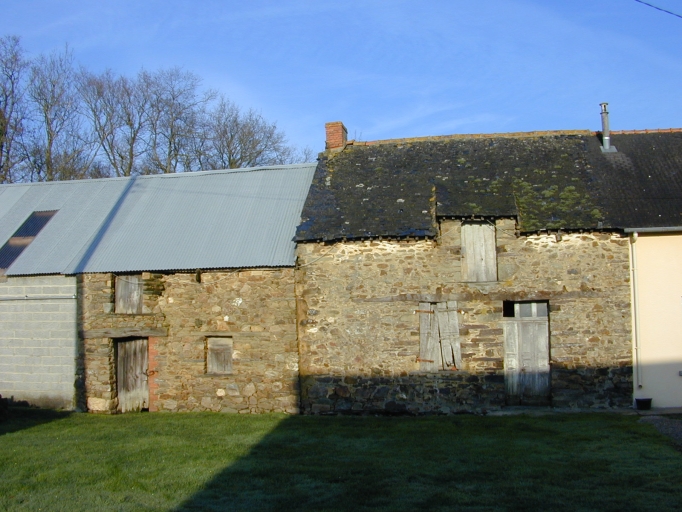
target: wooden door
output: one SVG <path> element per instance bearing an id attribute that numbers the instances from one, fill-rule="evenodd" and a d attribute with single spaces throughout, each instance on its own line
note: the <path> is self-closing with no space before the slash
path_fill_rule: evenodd
<path id="1" fill-rule="evenodd" d="M 550 401 L 549 332 L 547 310 L 547 303 L 516 303 L 515 308 L 515 319 L 505 324 L 505 382 L 508 405 L 548 405 Z"/>
<path id="2" fill-rule="evenodd" d="M 144 338 L 118 340 L 117 347 L 117 387 L 119 404 L 117 409 L 121 412 L 138 411 L 149 408 L 149 391 L 147 378 L 148 366 L 148 340 Z"/>

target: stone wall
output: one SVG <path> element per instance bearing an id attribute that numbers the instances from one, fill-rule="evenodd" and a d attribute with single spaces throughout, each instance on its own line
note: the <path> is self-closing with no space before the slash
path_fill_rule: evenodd
<path id="1" fill-rule="evenodd" d="M 115 275 L 108 273 L 101 274 L 83 274 L 78 276 L 79 298 L 79 329 L 82 346 L 82 362 L 84 377 L 84 397 L 80 398 L 87 410 L 94 412 L 114 412 L 117 407 L 116 368 L 115 353 L 115 339 L 101 336 L 92 337 L 88 333 L 104 329 L 114 329 L 131 328 L 144 330 L 163 328 L 164 316 L 158 307 L 158 296 L 162 291 L 160 274 L 143 273 L 145 282 L 144 293 L 144 313 L 135 315 L 114 313 L 114 294 Z"/>
<path id="2" fill-rule="evenodd" d="M 149 336 L 149 369 L 150 411 L 212 411 L 250 413 L 275 411 L 294 413 L 298 411 L 298 351 L 297 347 L 293 269 L 264 269 L 227 272 L 182 273 L 172 274 L 145 274 L 145 310 L 150 312 L 142 315 L 119 315 L 112 312 L 113 294 L 111 274 L 90 274 L 83 277 L 83 330 L 90 331 L 107 328 L 165 329 L 167 336 Z M 86 383 L 89 410 L 114 412 L 116 405 L 115 339 L 107 338 L 85 338 Z M 227 375 L 211 375 L 207 373 L 207 340 L 211 337 L 228 338 L 232 344 L 232 373 Z"/>
<path id="3" fill-rule="evenodd" d="M 412 412 L 467 410 L 501 406 L 499 383 L 504 374 L 504 332 L 503 301 L 549 300 L 550 312 L 550 351 L 552 403 L 557 406 L 629 406 L 631 402 L 631 334 L 628 239 L 608 233 L 517 236 L 515 222 L 509 218 L 495 221 L 499 279 L 495 282 L 461 283 L 461 223 L 452 219 L 441 222 L 439 240 L 342 242 L 331 245 L 316 243 L 298 245 L 297 297 L 300 301 L 298 309 L 298 329 L 304 412 L 339 411 L 339 406 L 356 411 L 388 410 L 396 395 L 405 395 L 402 383 L 423 381 L 422 389 L 431 389 L 435 375 L 419 372 L 419 302 L 457 301 L 463 365 L 458 371 L 456 399 L 440 405 L 429 404 L 413 390 Z M 370 389 L 389 388 L 386 398 L 367 400 L 360 396 L 378 396 Z M 344 401 L 337 398 L 340 382 L 346 386 Z M 472 393 L 462 392 L 468 379 L 472 379 Z M 436 374 L 450 380 L 447 370 Z M 421 389 L 418 384 L 409 384 L 410 390 Z M 353 382 L 363 382 L 358 389 Z"/>
<path id="4" fill-rule="evenodd" d="M 76 280 L 72 277 L 58 276 L 14 277 L 0 276 L 0 395 L 26 401 L 40 406 L 71 409 L 75 407 L 76 359 L 77 344 L 76 325 Z"/>

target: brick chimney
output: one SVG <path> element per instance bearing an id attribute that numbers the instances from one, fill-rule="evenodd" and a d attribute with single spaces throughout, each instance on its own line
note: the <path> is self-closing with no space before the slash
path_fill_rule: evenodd
<path id="1" fill-rule="evenodd" d="M 326 136 L 326 149 L 331 150 L 344 148 L 347 142 L 347 130 L 341 121 L 334 122 L 329 122 L 325 124 Z"/>

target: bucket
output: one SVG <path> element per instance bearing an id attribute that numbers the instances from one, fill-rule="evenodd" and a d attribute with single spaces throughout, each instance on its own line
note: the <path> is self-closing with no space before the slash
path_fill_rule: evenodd
<path id="1" fill-rule="evenodd" d="M 636 409 L 639 410 L 649 410 L 651 409 L 652 399 L 650 398 L 637 398 L 635 399 Z"/>

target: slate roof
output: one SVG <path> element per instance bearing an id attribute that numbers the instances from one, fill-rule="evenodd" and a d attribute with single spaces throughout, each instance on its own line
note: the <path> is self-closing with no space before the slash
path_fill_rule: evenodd
<path id="1" fill-rule="evenodd" d="M 611 142 L 618 150 L 617 154 L 600 151 L 600 134 L 585 131 L 437 137 L 350 144 L 338 153 L 326 154 L 319 162 L 296 236 L 297 241 L 351 239 L 377 237 L 436 236 L 436 217 L 495 217 L 518 216 L 521 231 L 638 228 L 682 225 L 682 133 L 679 129 L 646 133 L 612 133 Z"/>
<path id="2" fill-rule="evenodd" d="M 315 164 L 296 165 L 107 179 L 8 185 L 0 185 L 0 245 L 4 244 L 34 211 L 59 210 L 7 270 L 6 275 L 57 274 L 75 274 L 89 272 L 125 272 L 283 266 L 293 266 L 295 262 L 295 244 L 292 240 L 315 169 Z"/>

